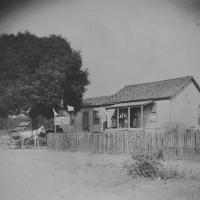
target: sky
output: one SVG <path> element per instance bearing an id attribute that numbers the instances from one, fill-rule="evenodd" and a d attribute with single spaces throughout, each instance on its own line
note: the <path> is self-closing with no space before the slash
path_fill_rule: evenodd
<path id="1" fill-rule="evenodd" d="M 71 44 L 73 49 L 81 51 L 83 62 L 83 66 L 88 69 L 90 82 L 85 97 L 93 97 L 113 94 L 126 85 L 180 77 L 189 75 L 193 75 L 197 82 L 200 84 L 200 0 L 95 0 L 37 0 L 33 1 L 29 0 L 0 0 L 0 33 L 15 33 L 27 30 L 39 36 L 54 34 L 63 35 Z"/>

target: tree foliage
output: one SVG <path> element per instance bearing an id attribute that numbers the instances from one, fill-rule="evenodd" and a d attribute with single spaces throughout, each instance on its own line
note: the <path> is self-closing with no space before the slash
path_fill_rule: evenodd
<path id="1" fill-rule="evenodd" d="M 64 99 L 64 106 L 69 105 L 74 106 L 77 112 L 81 105 L 83 95 L 86 90 L 86 87 L 89 83 L 87 70 L 82 68 L 82 60 L 79 52 L 72 49 L 68 41 L 61 36 L 53 35 L 46 37 L 38 37 L 35 35 L 28 32 L 23 33 L 18 33 L 17 35 L 11 34 L 2 34 L 0 37 L 0 115 L 17 114 L 24 110 L 31 108 L 30 114 L 32 118 L 41 115 L 45 117 L 53 117 L 52 108 L 58 108 L 60 105 L 60 100 Z"/>

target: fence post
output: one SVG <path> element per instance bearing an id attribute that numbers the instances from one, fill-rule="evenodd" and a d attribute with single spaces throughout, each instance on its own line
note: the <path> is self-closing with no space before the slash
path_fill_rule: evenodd
<path id="1" fill-rule="evenodd" d="M 128 153 L 136 151 L 145 152 L 155 152 L 161 148 L 162 148 L 163 152 L 163 156 L 166 158 L 173 158 L 175 157 L 180 159 L 186 156 L 194 157 L 200 154 L 200 132 L 196 130 L 192 130 L 188 131 L 184 130 L 172 131 L 173 130 L 166 132 L 158 131 L 134 130 L 110 130 L 105 130 L 107 131 L 95 133 L 87 132 L 76 134 L 71 133 L 61 134 L 49 133 L 47 136 L 47 147 L 49 150 L 76 151 L 80 151 L 98 153 Z"/>

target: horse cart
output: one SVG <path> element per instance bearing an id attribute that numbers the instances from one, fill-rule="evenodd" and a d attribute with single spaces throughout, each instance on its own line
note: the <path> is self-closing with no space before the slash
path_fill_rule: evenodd
<path id="1" fill-rule="evenodd" d="M 42 126 L 36 130 L 32 130 L 30 126 L 30 122 L 21 122 L 16 128 L 9 131 L 9 135 L 15 142 L 15 148 L 20 148 L 21 146 L 22 150 L 25 146 L 29 148 L 32 148 L 33 146 L 38 148 L 42 145 L 43 147 L 46 143 L 46 136 L 44 126 Z"/>

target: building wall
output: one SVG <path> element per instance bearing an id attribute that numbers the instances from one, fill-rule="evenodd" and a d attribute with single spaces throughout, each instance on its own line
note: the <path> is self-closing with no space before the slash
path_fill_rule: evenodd
<path id="1" fill-rule="evenodd" d="M 144 126 L 146 128 L 164 128 L 169 127 L 169 104 L 169 100 L 163 100 L 161 101 L 155 101 L 157 109 L 156 117 L 156 121 L 151 121 L 150 114 L 150 108 L 149 106 L 145 106 L 144 109 L 144 116 L 143 114 Z M 85 108 L 80 111 L 76 116 L 75 121 L 76 127 L 76 131 L 79 132 L 83 131 L 82 125 L 83 121 L 82 116 L 84 111 L 88 111 L 89 113 L 89 130 L 94 132 L 103 130 L 103 123 L 105 120 L 105 115 L 106 115 L 105 111 L 105 107 L 100 107 L 102 108 Z M 100 122 L 98 125 L 94 125 L 93 122 L 93 110 L 98 110 L 99 112 Z"/>
<path id="2" fill-rule="evenodd" d="M 170 118 L 169 109 L 169 105 L 170 101 L 168 100 L 159 100 L 161 101 L 157 101 L 153 102 L 156 103 L 156 120 L 154 121 L 151 120 L 151 116 L 147 114 L 150 110 L 149 108 L 145 106 L 144 109 L 144 124 L 145 128 L 165 128 L 169 127 Z"/>
<path id="3" fill-rule="evenodd" d="M 200 94 L 195 85 L 191 82 L 186 88 L 179 93 L 176 97 L 171 100 L 170 106 L 171 114 L 170 119 L 171 117 L 171 123 L 172 127 L 176 127 L 177 126 L 180 128 L 189 128 L 194 127 L 199 128 L 198 119 L 198 107 L 200 104 Z"/>
<path id="4" fill-rule="evenodd" d="M 92 132 L 103 130 L 103 123 L 105 120 L 105 108 L 103 107 L 99 108 L 85 108 L 83 109 L 76 115 L 75 120 L 76 131 L 78 132 L 82 132 L 83 131 L 82 124 L 83 122 L 82 115 L 84 111 L 88 111 L 89 113 L 89 131 L 93 131 Z M 99 115 L 100 121 L 98 125 L 97 124 L 93 124 L 93 112 L 94 110 L 98 110 L 99 111 Z"/>

